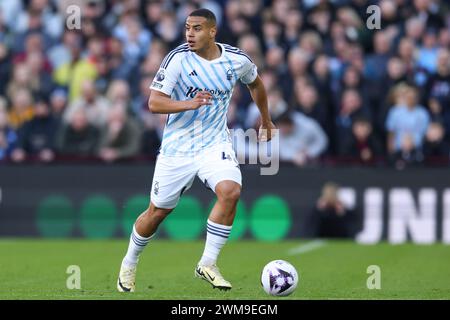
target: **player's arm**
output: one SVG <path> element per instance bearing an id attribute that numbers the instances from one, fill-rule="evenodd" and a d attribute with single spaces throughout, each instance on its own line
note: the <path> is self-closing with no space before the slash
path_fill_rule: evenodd
<path id="1" fill-rule="evenodd" d="M 198 109 L 201 105 L 211 105 L 212 96 L 210 92 L 199 90 L 192 100 L 178 101 L 171 98 L 171 96 L 175 89 L 176 85 L 180 78 L 181 74 L 181 62 L 183 50 L 176 49 L 170 52 L 162 62 L 159 70 L 155 76 L 150 86 L 151 91 L 148 102 L 148 106 L 151 112 L 164 114 L 184 112 L 185 111 Z"/>
<path id="2" fill-rule="evenodd" d="M 258 74 L 254 81 L 247 85 L 253 100 L 257 106 L 260 112 L 261 116 L 261 126 L 259 132 L 259 137 L 260 141 L 270 141 L 274 133 L 271 131 L 277 127 L 272 123 L 271 116 L 268 109 L 268 103 L 267 94 L 263 83 Z"/>
<path id="3" fill-rule="evenodd" d="M 156 90 L 152 90 L 148 102 L 148 106 L 151 112 L 154 113 L 168 114 L 169 113 L 177 113 L 190 110 L 194 110 L 204 105 L 210 105 L 213 103 L 211 101 L 212 97 L 211 93 L 206 91 L 200 91 L 195 95 L 193 99 L 185 101 L 178 101 L 174 100 L 168 95 L 160 91 Z"/>

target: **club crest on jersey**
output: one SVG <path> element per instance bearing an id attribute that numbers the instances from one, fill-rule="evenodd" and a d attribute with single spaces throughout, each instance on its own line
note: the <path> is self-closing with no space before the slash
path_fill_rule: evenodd
<path id="1" fill-rule="evenodd" d="M 164 80 L 165 76 L 164 74 L 164 70 L 162 69 L 157 73 L 156 78 L 156 80 L 160 82 Z"/>
<path id="2" fill-rule="evenodd" d="M 228 78 L 226 79 L 231 81 L 233 77 L 233 69 L 231 68 L 229 69 L 228 69 L 226 73 L 227 77 Z"/>
<path id="3" fill-rule="evenodd" d="M 154 194 L 157 195 L 158 195 L 159 191 L 159 182 L 157 181 L 155 181 L 154 188 Z"/>

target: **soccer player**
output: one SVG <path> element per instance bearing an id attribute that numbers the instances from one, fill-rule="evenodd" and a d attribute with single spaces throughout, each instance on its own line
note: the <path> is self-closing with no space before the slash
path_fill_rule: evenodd
<path id="1" fill-rule="evenodd" d="M 159 154 L 156 163 L 152 185 L 150 206 L 138 217 L 133 228 L 127 252 L 122 262 L 117 284 L 118 291 L 132 293 L 135 289 L 136 268 L 140 254 L 153 236 L 159 225 L 176 206 L 183 192 L 190 188 L 196 175 L 209 188 L 215 192 L 217 199 L 207 221 L 207 228 L 206 242 L 203 254 L 195 270 L 195 276 L 207 281 L 215 288 L 228 290 L 233 287 L 221 274 L 216 264 L 219 253 L 230 234 L 241 190 L 241 173 L 232 145 L 226 117 L 233 88 L 238 80 L 247 85 L 253 99 L 260 110 L 262 122 L 258 136 L 260 141 L 267 141 L 271 139 L 274 127 L 269 114 L 266 92 L 255 65 L 249 57 L 239 49 L 228 45 L 216 42 L 216 19 L 213 13 L 206 9 L 199 9 L 192 12 L 186 20 L 185 31 L 187 42 L 171 51 L 165 58 L 150 87 L 149 109 L 155 113 L 168 114 Z"/>

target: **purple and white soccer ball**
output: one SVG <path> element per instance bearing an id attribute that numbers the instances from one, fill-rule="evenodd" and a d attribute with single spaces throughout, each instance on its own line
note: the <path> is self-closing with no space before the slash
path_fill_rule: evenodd
<path id="1" fill-rule="evenodd" d="M 275 260 L 268 263 L 263 269 L 261 277 L 261 283 L 265 292 L 273 296 L 286 296 L 291 294 L 296 288 L 298 284 L 298 274 L 294 266 L 288 262 L 283 260 Z"/>

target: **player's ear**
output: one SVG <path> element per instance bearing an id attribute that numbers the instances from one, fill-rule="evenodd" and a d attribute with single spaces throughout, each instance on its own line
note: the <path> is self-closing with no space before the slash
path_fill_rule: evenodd
<path id="1" fill-rule="evenodd" d="M 216 26 L 214 26 L 210 28 L 210 37 L 213 38 L 216 36 L 217 32 L 217 30 Z"/>

